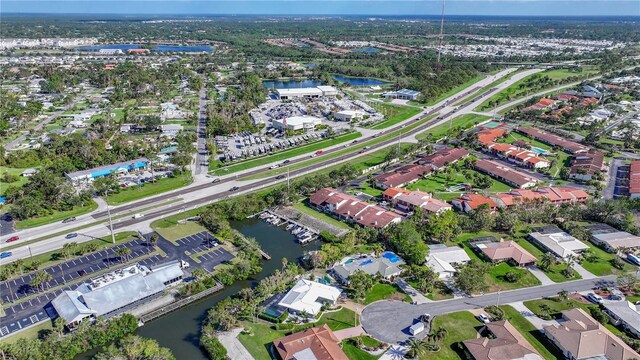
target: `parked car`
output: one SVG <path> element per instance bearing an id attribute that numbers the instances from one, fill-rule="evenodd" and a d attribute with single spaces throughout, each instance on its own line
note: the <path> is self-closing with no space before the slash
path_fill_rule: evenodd
<path id="1" fill-rule="evenodd" d="M 8 243 L 13 242 L 19 240 L 19 236 L 14 236 L 10 238 L 6 241 Z"/>
<path id="2" fill-rule="evenodd" d="M 70 217 L 65 219 L 61 222 L 63 223 L 67 223 L 72 222 L 76 220 L 76 217 Z"/>
<path id="3" fill-rule="evenodd" d="M 319 150 L 315 152 L 316 155 L 320 155 L 324 153 L 324 151 L 323 150 Z"/>
<path id="4" fill-rule="evenodd" d="M 276 169 L 280 166 L 276 164 L 277 165 L 273 165 L 268 168 L 270 169 Z"/>
<path id="5" fill-rule="evenodd" d="M 608 296 L 608 300 L 620 301 L 625 299 L 626 298 L 622 295 L 618 294 L 611 294 Z"/>
<path id="6" fill-rule="evenodd" d="M 420 319 L 422 322 L 426 322 L 428 323 L 431 319 L 431 315 L 428 313 L 423 314 L 420 318 Z"/>
<path id="7" fill-rule="evenodd" d="M 0 259 L 2 259 L 10 257 L 12 254 L 12 252 L 6 251 L 8 252 L 4 252 L 0 253 Z"/>
<path id="8" fill-rule="evenodd" d="M 489 323 L 490 321 L 489 317 L 485 314 L 483 313 L 479 313 L 481 314 L 477 315 L 477 319 L 483 323 Z"/>
<path id="9" fill-rule="evenodd" d="M 68 239 L 74 238 L 78 236 L 78 233 L 71 233 L 69 234 L 68 234 L 64 237 Z"/>
<path id="10" fill-rule="evenodd" d="M 594 293 L 589 293 L 586 297 L 588 300 L 594 303 L 599 304 L 603 301 L 603 298 L 600 296 Z"/>

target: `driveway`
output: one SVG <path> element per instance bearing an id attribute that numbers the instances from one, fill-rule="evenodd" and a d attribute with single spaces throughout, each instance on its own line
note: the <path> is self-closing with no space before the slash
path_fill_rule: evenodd
<path id="1" fill-rule="evenodd" d="M 345 339 L 352 338 L 365 334 L 364 330 L 361 325 L 354 327 L 335 331 L 334 333 L 340 342 L 341 341 Z"/>
<path id="2" fill-rule="evenodd" d="M 529 309 L 521 302 L 516 302 L 516 303 L 507 304 L 511 306 L 521 314 L 526 319 L 539 330 L 542 330 L 544 327 L 552 325 L 557 324 L 557 321 L 553 320 L 544 320 L 538 317 Z"/>
<path id="3" fill-rule="evenodd" d="M 526 268 L 541 282 L 541 285 L 550 285 L 556 283 L 550 279 L 543 271 L 536 266 L 530 266 Z"/>
<path id="4" fill-rule="evenodd" d="M 559 284 L 544 285 L 521 289 L 501 292 L 498 300 L 498 295 L 494 293 L 475 297 L 440 301 L 417 305 L 413 305 L 405 302 L 395 301 L 378 301 L 367 306 L 362 312 L 361 321 L 363 327 L 368 334 L 379 340 L 393 344 L 402 343 L 411 337 L 407 329 L 416 322 L 419 316 L 425 313 L 438 316 L 443 314 L 495 305 L 499 300 L 502 304 L 541 298 L 548 296 L 555 296 L 559 291 L 564 290 L 571 292 L 585 291 L 598 286 L 610 286 L 615 284 L 617 276 L 609 276 L 592 279 L 584 279 L 566 282 Z"/>
<path id="5" fill-rule="evenodd" d="M 401 289 L 404 292 L 412 298 L 413 303 L 418 304 L 422 304 L 431 302 L 433 301 L 427 298 L 409 284 L 402 278 L 397 278 L 396 283 Z"/>

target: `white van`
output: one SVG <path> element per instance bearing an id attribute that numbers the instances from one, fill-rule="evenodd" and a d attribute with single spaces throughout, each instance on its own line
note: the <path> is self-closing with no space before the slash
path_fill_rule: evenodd
<path id="1" fill-rule="evenodd" d="M 136 213 L 133 217 L 134 219 L 138 219 L 144 217 L 144 214 L 140 213 Z"/>
<path id="2" fill-rule="evenodd" d="M 415 336 L 417 334 L 421 333 L 425 328 L 423 323 L 421 322 L 414 324 L 409 328 L 410 333 Z"/>

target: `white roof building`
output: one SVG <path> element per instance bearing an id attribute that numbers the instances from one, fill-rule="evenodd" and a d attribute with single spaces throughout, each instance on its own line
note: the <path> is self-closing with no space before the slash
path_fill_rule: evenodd
<path id="1" fill-rule="evenodd" d="M 636 337 L 640 337 L 640 305 L 636 305 L 628 301 L 615 301 L 605 300 L 601 303 L 605 307 L 604 312 L 611 318 L 613 325 L 620 325 L 627 331 Z"/>
<path id="2" fill-rule="evenodd" d="M 426 259 L 426 265 L 430 267 L 435 272 L 438 274 L 440 279 L 445 279 L 453 276 L 457 271 L 454 266 L 456 264 L 463 264 L 471 260 L 470 258 L 463 248 L 456 246 L 447 247 L 443 245 L 430 245 L 430 252 Z"/>
<path id="3" fill-rule="evenodd" d="M 321 119 L 313 116 L 294 116 L 281 119 L 274 119 L 272 122 L 272 126 L 277 129 L 284 130 L 290 130 L 294 131 L 299 130 L 308 130 L 312 129 L 316 126 L 321 124 Z"/>
<path id="4" fill-rule="evenodd" d="M 344 111 L 335 112 L 334 115 L 334 120 L 343 121 L 350 121 L 354 119 L 362 119 L 364 115 L 364 111 L 354 110 L 342 110 Z"/>
<path id="5" fill-rule="evenodd" d="M 341 293 L 341 290 L 335 287 L 304 279 L 300 279 L 277 305 L 287 308 L 291 311 L 298 313 L 306 312 L 306 313 L 314 316 L 320 312 L 323 305 L 328 303 L 335 304 Z"/>
<path id="6" fill-rule="evenodd" d="M 566 258 L 571 255 L 576 255 L 584 250 L 589 249 L 588 245 L 580 241 L 569 234 L 554 226 L 553 226 L 540 229 L 536 232 L 529 234 L 530 239 L 537 243 L 560 258 Z"/>
<path id="7" fill-rule="evenodd" d="M 319 87 L 301 88 L 275 89 L 279 99 L 284 100 L 296 98 L 315 98 L 323 96 L 336 96 L 338 92 L 336 88 L 332 86 L 317 86 Z"/>

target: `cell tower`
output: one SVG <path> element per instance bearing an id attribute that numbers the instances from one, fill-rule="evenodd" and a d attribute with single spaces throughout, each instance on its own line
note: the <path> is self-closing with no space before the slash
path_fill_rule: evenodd
<path id="1" fill-rule="evenodd" d="M 443 40 L 444 19 L 445 13 L 445 0 L 442 0 L 441 19 L 440 29 L 439 40 L 437 58 L 436 68 L 440 71 L 441 64 L 440 64 L 442 48 Z"/>

